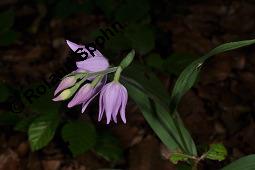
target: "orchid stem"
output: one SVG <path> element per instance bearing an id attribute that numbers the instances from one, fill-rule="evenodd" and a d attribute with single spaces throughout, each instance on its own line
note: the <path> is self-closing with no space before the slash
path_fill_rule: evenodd
<path id="1" fill-rule="evenodd" d="M 115 82 L 119 82 L 120 77 L 122 70 L 123 69 L 119 66 L 116 71 L 114 76 L 114 80 Z"/>
<path id="2" fill-rule="evenodd" d="M 92 81 L 91 86 L 94 87 L 101 81 L 102 77 L 103 76 L 98 76 Z"/>

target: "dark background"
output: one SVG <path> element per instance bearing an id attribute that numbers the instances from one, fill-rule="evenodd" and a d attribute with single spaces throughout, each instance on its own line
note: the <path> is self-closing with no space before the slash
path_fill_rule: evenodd
<path id="1" fill-rule="evenodd" d="M 0 100 L 0 112 L 13 110 L 20 114 L 30 115 L 35 113 L 18 101 L 23 91 L 36 83 L 42 84 L 43 80 L 48 80 L 49 76 L 61 70 L 68 56 L 78 57 L 73 54 L 65 43 L 66 39 L 82 44 L 95 41 L 101 34 L 100 29 L 110 29 L 112 24 L 117 22 L 123 25 L 124 29 L 105 40 L 104 46 L 97 48 L 114 64 L 118 64 L 127 52 L 133 48 L 136 50 L 136 62 L 145 66 L 157 74 L 170 92 L 173 85 L 181 70 L 189 63 L 218 45 L 227 42 L 254 38 L 255 22 L 255 2 L 251 0 L 236 0 L 210 1 L 194 0 L 190 1 L 146 0 L 38 0 L 31 1 L 21 0 L 0 0 L 0 72 L 1 94 L 4 95 L 5 91 L 12 91 L 13 96 L 8 96 L 7 102 Z M 200 165 L 200 169 L 217 169 L 242 156 L 255 152 L 254 114 L 255 110 L 255 46 L 241 49 L 214 57 L 207 62 L 196 86 L 185 95 L 179 107 L 179 111 L 187 127 L 200 150 L 213 142 L 222 142 L 228 150 L 228 157 L 224 162 L 210 161 L 203 161 Z M 48 146 L 37 152 L 30 151 L 26 133 L 18 132 L 12 129 L 12 124 L 1 120 L 0 145 L 0 170 L 14 170 L 18 169 L 39 170 L 90 170 L 106 168 L 141 170 L 153 170 L 157 169 L 172 170 L 176 168 L 166 159 L 169 153 L 147 124 L 136 105 L 130 100 L 127 110 L 127 124 L 113 124 L 106 126 L 104 121 L 97 124 L 97 101 L 88 108 L 88 114 L 80 115 L 80 107 L 68 110 L 63 102 L 63 119 L 71 120 L 82 119 L 90 119 L 99 129 L 104 129 L 115 137 L 122 153 L 121 156 L 117 155 L 115 160 L 107 160 L 95 152 L 90 151 L 74 158 L 57 134 L 53 140 Z M 52 89 L 48 89 L 47 93 L 52 98 Z"/>

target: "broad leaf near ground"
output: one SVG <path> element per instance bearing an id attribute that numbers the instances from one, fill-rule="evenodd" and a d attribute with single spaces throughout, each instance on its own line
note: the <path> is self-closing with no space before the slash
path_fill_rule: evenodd
<path id="1" fill-rule="evenodd" d="M 43 114 L 34 120 L 30 125 L 28 131 L 29 140 L 31 148 L 34 151 L 38 150 L 45 146 L 53 139 L 54 135 L 59 123 L 60 119 L 58 114 L 46 113 L 48 114 Z"/>
<path id="2" fill-rule="evenodd" d="M 110 133 L 105 132 L 100 134 L 99 133 L 97 143 L 95 147 L 95 151 L 104 158 L 109 161 L 113 160 L 114 161 L 119 160 L 123 155 L 123 150 L 120 145 L 120 141 L 114 136 Z"/>
<path id="3" fill-rule="evenodd" d="M 209 151 L 207 153 L 206 158 L 208 159 L 221 161 L 225 159 L 227 155 L 227 151 L 225 147 L 223 146 L 225 145 L 219 144 L 211 144 L 210 147 Z"/>
<path id="4" fill-rule="evenodd" d="M 171 158 L 169 158 L 172 163 L 175 164 L 176 164 L 180 161 L 187 161 L 188 159 L 187 155 L 186 155 L 179 153 L 174 153 L 169 157 Z"/>
<path id="5" fill-rule="evenodd" d="M 93 148 L 93 147 L 96 143 L 96 131 L 93 125 L 87 122 L 77 121 L 76 122 L 72 122 L 68 123 L 63 127 L 62 132 L 62 136 L 63 140 L 69 143 L 69 148 L 73 154 L 74 156 L 79 155 Z"/>

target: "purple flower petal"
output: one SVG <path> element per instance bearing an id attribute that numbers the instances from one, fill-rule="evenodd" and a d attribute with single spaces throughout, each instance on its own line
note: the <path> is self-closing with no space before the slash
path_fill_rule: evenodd
<path id="1" fill-rule="evenodd" d="M 102 57 L 92 57 L 94 58 L 90 58 L 83 61 L 77 62 L 76 63 L 76 64 L 79 70 L 80 69 L 85 70 L 91 72 L 95 72 L 102 71 L 108 68 L 109 66 L 109 64 L 106 58 Z"/>
<path id="2" fill-rule="evenodd" d="M 59 101 L 63 100 L 63 99 L 60 95 L 52 99 L 54 101 Z"/>
<path id="3" fill-rule="evenodd" d="M 106 114 L 107 124 L 109 124 L 111 120 L 112 118 L 114 122 L 117 123 L 117 116 L 120 111 L 122 121 L 126 124 L 125 110 L 128 98 L 127 91 L 125 87 L 119 83 L 113 82 L 110 83 L 106 84 L 102 89 L 100 94 L 99 103 L 99 110 L 98 121 L 101 121 L 104 111 Z"/>
<path id="4" fill-rule="evenodd" d="M 60 95 L 52 99 L 54 101 L 60 101 L 64 100 L 62 96 Z"/>
<path id="5" fill-rule="evenodd" d="M 90 84 L 85 84 L 84 86 L 80 88 L 80 89 L 76 94 L 72 100 L 68 103 L 68 106 L 69 108 L 82 103 L 86 102 L 90 99 L 93 94 L 93 89 Z"/>
<path id="6" fill-rule="evenodd" d="M 104 76 L 104 77 L 100 83 L 94 88 L 92 97 L 87 101 L 83 103 L 82 108 L 82 114 L 84 112 L 89 104 L 100 92 L 105 84 L 107 80 L 107 76 Z"/>
<path id="7" fill-rule="evenodd" d="M 118 94 L 114 108 L 112 113 L 112 117 L 115 123 L 117 123 L 117 115 L 118 113 L 122 102 L 121 101 L 120 88 L 118 92 L 117 91 Z"/>
<path id="8" fill-rule="evenodd" d="M 90 98 L 87 102 L 83 103 L 82 107 L 82 111 L 80 112 L 84 113 L 84 111 L 85 111 L 87 107 L 90 103 L 96 96 L 95 94 L 94 96 Z"/>
<path id="9" fill-rule="evenodd" d="M 79 45 L 68 40 L 66 40 L 66 42 L 68 45 L 72 50 L 73 51 L 75 52 L 78 48 L 80 48 L 84 49 L 86 47 L 83 45 Z"/>
<path id="10" fill-rule="evenodd" d="M 111 83 L 109 83 L 109 85 L 104 95 L 104 99 L 103 99 L 104 101 L 105 109 L 107 120 L 107 124 L 109 124 L 114 111 L 117 109 L 115 108 L 119 106 L 116 105 L 118 99 L 119 93 L 119 85 L 117 83 L 113 82 Z"/>
<path id="11" fill-rule="evenodd" d="M 127 91 L 125 87 L 123 86 L 121 90 L 122 101 L 121 106 L 120 112 L 121 118 L 124 123 L 126 123 L 125 111 L 127 103 L 128 97 Z"/>
<path id="12" fill-rule="evenodd" d="M 101 91 L 99 101 L 99 110 L 98 121 L 101 121 L 103 114 L 105 107 L 104 109 L 103 97 L 105 92 L 106 86 L 104 86 Z"/>
<path id="13" fill-rule="evenodd" d="M 79 45 L 68 40 L 66 40 L 67 45 L 72 49 L 72 51 L 76 52 L 76 50 L 80 48 L 83 50 L 81 51 L 80 52 L 80 53 L 85 52 L 88 54 L 88 58 L 95 57 L 105 57 L 99 52 L 100 51 L 96 49 L 94 52 L 93 48 L 94 49 L 92 46 L 93 49 L 90 48 L 92 47 L 88 47 L 86 48 L 85 45 Z M 91 51 L 94 55 L 93 55 L 89 52 Z M 88 48 L 89 48 L 89 50 L 87 49 Z"/>
<path id="14" fill-rule="evenodd" d="M 112 101 L 113 98 L 116 93 L 113 91 L 112 90 L 112 83 L 109 83 L 108 86 L 106 86 L 105 92 L 103 96 L 103 101 L 106 114 L 107 124 L 109 124 L 111 119 L 112 109 L 113 106 L 112 105 L 113 102 Z"/>
<path id="15" fill-rule="evenodd" d="M 87 71 L 84 70 L 79 68 L 74 71 L 77 73 L 83 73 Z"/>

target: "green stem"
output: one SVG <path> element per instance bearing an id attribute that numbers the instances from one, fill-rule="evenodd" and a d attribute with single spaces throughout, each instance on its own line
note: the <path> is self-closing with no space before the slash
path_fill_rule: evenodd
<path id="1" fill-rule="evenodd" d="M 183 156 L 190 159 L 195 160 L 197 160 L 197 157 L 185 154 L 181 153 L 174 153 L 177 155 Z"/>
<path id="2" fill-rule="evenodd" d="M 85 77 L 77 83 L 75 84 L 79 86 L 84 82 L 85 82 L 87 78 Z"/>
<path id="3" fill-rule="evenodd" d="M 114 72 L 116 71 L 118 67 L 113 67 L 106 69 L 107 70 L 92 73 L 84 72 L 78 72 L 80 73 L 73 72 L 67 75 L 62 78 L 63 79 L 70 76 L 76 75 L 78 75 L 76 74 L 81 75 L 81 77 L 88 77 L 86 78 L 93 77 L 99 75 L 103 75 Z"/>
<path id="4" fill-rule="evenodd" d="M 116 73 L 115 71 L 114 80 L 115 82 L 119 82 L 120 77 L 122 70 L 123 69 L 119 66 L 117 69 Z"/>
<path id="5" fill-rule="evenodd" d="M 92 81 L 91 86 L 94 87 L 101 81 L 102 77 L 103 76 L 98 76 Z"/>

